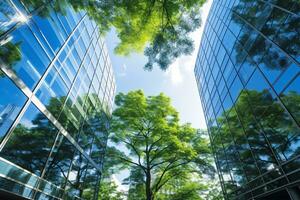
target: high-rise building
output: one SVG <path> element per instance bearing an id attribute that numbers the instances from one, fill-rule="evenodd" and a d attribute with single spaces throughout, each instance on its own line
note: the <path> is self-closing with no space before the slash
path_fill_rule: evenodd
<path id="1" fill-rule="evenodd" d="M 110 116 L 115 92 L 115 82 L 111 64 L 103 39 L 99 33 L 99 28 L 83 9 L 74 8 L 65 1 L 2 0 L 0 4 L 0 199 L 97 199 L 97 195 L 107 140 Z"/>
<path id="2" fill-rule="evenodd" d="M 294 0 L 214 0 L 206 23 L 197 58 L 195 70 L 195 74 L 202 103 L 218 172 L 225 198 L 241 200 L 247 199 L 280 200 L 300 199 L 300 82 L 300 1 Z"/>

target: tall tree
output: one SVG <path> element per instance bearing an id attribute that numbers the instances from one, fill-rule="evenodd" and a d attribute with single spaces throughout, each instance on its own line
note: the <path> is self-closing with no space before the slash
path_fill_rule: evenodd
<path id="1" fill-rule="evenodd" d="M 141 90 L 130 92 L 126 94 L 120 93 L 116 96 L 115 102 L 117 107 L 113 113 L 112 124 L 112 130 L 111 139 L 117 144 L 122 144 L 128 148 L 128 155 L 118 156 L 119 161 L 131 167 L 135 167 L 137 172 L 143 175 L 140 181 L 144 184 L 145 192 L 145 199 L 150 200 L 155 199 L 157 193 L 170 181 L 180 177 L 188 171 L 192 171 L 199 174 L 204 173 L 213 174 L 214 170 L 210 158 L 210 149 L 207 140 L 204 138 L 189 124 L 180 125 L 177 111 L 171 105 L 170 99 L 163 94 L 146 97 Z"/>

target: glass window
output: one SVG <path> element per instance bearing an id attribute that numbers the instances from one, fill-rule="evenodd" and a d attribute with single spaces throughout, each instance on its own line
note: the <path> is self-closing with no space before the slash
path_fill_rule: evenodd
<path id="1" fill-rule="evenodd" d="M 237 101 L 235 106 L 237 110 L 240 120 L 243 125 L 249 143 L 255 156 L 257 163 L 263 173 L 273 168 L 276 164 L 276 158 L 273 156 L 272 151 L 267 144 L 264 134 L 256 122 L 256 120 L 254 117 L 252 109 L 250 105 L 254 103 L 253 98 L 255 97 L 256 93 L 252 91 L 243 91 Z"/>
<path id="2" fill-rule="evenodd" d="M 51 18 L 50 17 L 46 18 L 41 17 L 36 15 L 36 16 L 33 17 L 33 19 L 37 25 L 41 32 L 47 40 L 50 45 L 50 46 L 55 53 L 57 52 L 64 42 L 66 38 L 64 34 L 62 34 L 62 30 L 63 31 L 59 26 L 58 28 L 58 23 L 56 22 Z"/>
<path id="3" fill-rule="evenodd" d="M 260 63 L 259 62 L 259 66 L 270 82 L 273 83 L 276 79 L 282 72 L 284 70 L 288 67 L 291 63 L 290 59 L 286 57 L 286 55 L 274 45 L 267 42 L 265 44 L 264 51 L 260 52 L 264 54 Z"/>
<path id="4" fill-rule="evenodd" d="M 75 149 L 75 147 L 70 143 L 68 139 L 67 139 L 62 135 L 60 135 L 54 147 L 54 152 L 49 159 L 49 162 L 46 169 L 45 174 L 43 178 L 53 183 L 58 186 L 62 187 L 63 188 L 65 183 L 68 172 L 70 166 L 74 155 Z"/>
<path id="5" fill-rule="evenodd" d="M 55 15 L 56 15 L 58 19 L 61 23 L 63 25 L 64 29 L 65 30 L 67 35 L 69 35 L 71 33 L 72 29 L 72 28 L 68 22 L 66 18 L 66 17 L 61 14 L 56 12 Z"/>
<path id="6" fill-rule="evenodd" d="M 0 143 L 7 132 L 22 108 L 27 98 L 25 96 L 12 82 L 11 80 L 7 78 L 1 70 L 0 71 L 0 92 L 1 96 L 0 101 Z"/>
<path id="7" fill-rule="evenodd" d="M 229 25 L 229 28 L 236 37 L 238 37 L 241 29 L 242 29 L 243 23 L 239 20 L 238 19 L 235 15 L 232 15 L 232 19 Z"/>
<path id="8" fill-rule="evenodd" d="M 8 30 L 15 25 L 18 21 L 18 18 L 20 22 L 23 19 L 20 17 L 26 17 L 24 16 L 20 16 L 15 10 L 11 4 L 9 0 L 2 0 L 1 4 L 0 5 L 0 35 Z"/>
<path id="9" fill-rule="evenodd" d="M 283 24 L 279 29 L 277 36 L 276 34 L 275 42 L 285 51 L 289 54 L 295 59 L 299 62 L 300 62 L 300 43 L 299 45 L 300 37 L 299 27 L 300 25 L 300 18 L 298 15 L 290 14 Z M 280 20 L 280 19 L 281 18 L 277 19 Z"/>
<path id="10" fill-rule="evenodd" d="M 292 63 L 280 76 L 273 86 L 277 93 L 280 94 L 282 91 L 290 81 L 291 80 L 295 77 L 295 75 L 299 73 L 300 71 L 300 67 L 294 63 Z"/>
<path id="11" fill-rule="evenodd" d="M 55 126 L 32 104 L 27 108 L 27 109 L 19 123 L 14 130 L 11 136 L 5 145 L 0 154 L 4 158 L 38 175 L 40 175 L 45 166 L 48 156 L 50 152 L 56 136 L 57 130 Z"/>
<path id="12" fill-rule="evenodd" d="M 238 96 L 242 90 L 243 88 L 243 86 L 238 76 L 237 76 L 234 81 L 229 90 L 230 90 L 230 93 L 233 101 L 235 102 Z"/>
<path id="13" fill-rule="evenodd" d="M 221 64 L 226 54 L 226 52 L 223 46 L 221 46 L 217 55 L 217 60 L 219 64 Z"/>
<path id="14" fill-rule="evenodd" d="M 64 82 L 58 73 L 56 69 L 57 68 L 53 66 L 53 67 L 39 89 L 36 94 L 39 99 L 49 110 L 54 116 L 58 116 L 60 111 L 59 106 L 63 106 L 61 105 L 63 104 L 68 91 L 68 89 Z"/>
<path id="15" fill-rule="evenodd" d="M 7 66 L 13 70 L 17 75 L 29 88 L 33 89 L 38 80 L 46 69 L 50 61 L 47 56 L 45 52 L 37 41 L 32 33 L 26 25 L 20 27 L 12 33 L 12 35 L 7 39 L 6 43 L 0 46 L 0 52 L 3 52 L 1 57 Z"/>
<path id="16" fill-rule="evenodd" d="M 249 57 L 247 57 L 244 62 L 241 66 L 239 70 L 239 74 L 244 84 L 248 84 L 247 83 L 250 78 L 252 74 L 256 68 L 257 67 L 256 64 L 253 63 Z"/>
<path id="17" fill-rule="evenodd" d="M 281 99 L 290 112 L 294 117 L 297 121 L 299 125 L 300 123 L 300 76 L 298 73 L 298 76 L 294 79 L 280 96 Z"/>
<path id="18" fill-rule="evenodd" d="M 299 137 L 299 128 L 295 124 L 291 118 L 286 111 L 279 102 L 277 97 L 273 92 L 269 90 L 269 86 L 266 82 L 262 81 L 263 79 L 256 71 L 253 75 L 249 82 L 247 86 L 248 90 L 249 100 L 254 113 L 257 120 L 261 125 L 263 130 L 271 144 L 274 149 L 281 160 L 284 161 L 290 158 L 296 154 L 297 150 L 300 146 L 297 137 Z"/>
<path id="19" fill-rule="evenodd" d="M 31 31 L 32 31 L 34 35 L 37 39 L 43 48 L 47 55 L 50 59 L 51 60 L 55 57 L 54 53 L 49 44 L 47 40 L 40 31 L 36 24 L 31 20 L 28 22 L 28 26 L 29 26 Z"/>
<path id="20" fill-rule="evenodd" d="M 223 44 L 229 53 L 230 52 L 231 52 L 232 49 L 236 40 L 236 38 L 228 28 L 223 39 Z"/>
<path id="21" fill-rule="evenodd" d="M 73 159 L 73 163 L 69 173 L 67 185 L 66 189 L 68 193 L 72 195 L 73 197 L 76 196 L 82 198 L 84 186 L 85 176 L 87 171 L 89 167 L 89 164 L 86 158 L 81 153 L 77 151 Z"/>
<path id="22" fill-rule="evenodd" d="M 38 182 L 38 178 L 36 176 L 29 173 L 11 164 L 5 160 L 0 159 L 0 172 L 1 170 L 0 184 L 1 190 L 12 191 L 15 193 L 22 195 L 22 196 L 31 199 L 33 198 L 34 189 L 27 187 L 23 184 L 34 187 Z M 3 178 L 3 175 L 7 177 L 9 178 Z M 11 180 L 16 180 L 19 182 L 13 181 Z"/>
<path id="23" fill-rule="evenodd" d="M 261 32 L 269 38 L 269 39 L 274 40 L 274 39 L 278 33 L 280 34 L 281 25 L 286 19 L 288 15 L 287 13 L 278 8 L 274 7 L 267 21 L 264 25 L 261 30 Z M 285 30 L 284 30 L 285 32 L 287 31 Z"/>

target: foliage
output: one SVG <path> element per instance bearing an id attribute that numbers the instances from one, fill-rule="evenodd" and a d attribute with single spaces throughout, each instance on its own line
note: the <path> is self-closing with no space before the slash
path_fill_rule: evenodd
<path id="1" fill-rule="evenodd" d="M 3 61 L 9 69 L 14 70 L 12 67 L 15 63 L 21 60 L 21 54 L 19 50 L 20 47 L 19 47 L 21 43 L 19 43 L 13 44 L 12 42 L 8 42 L 4 44 L 1 44 L 0 47 L 0 55 L 1 61 Z M 0 70 L 0 78 L 3 77 L 4 77 L 4 73 Z M 1 32 L 0 34 L 1 36 Z"/>
<path id="2" fill-rule="evenodd" d="M 79 1 L 77 0 L 53 0 L 52 6 L 56 12 L 66 13 L 65 8 L 70 3 L 75 10 L 85 10 L 90 18 L 92 18 L 99 26 L 100 33 L 105 33 L 114 27 L 117 32 L 120 42 L 115 49 L 115 52 L 121 55 L 128 55 L 134 52 L 143 52 L 148 58 L 148 62 L 144 68 L 151 70 L 156 63 L 161 69 L 165 70 L 178 56 L 190 54 L 193 50 L 193 40 L 187 35 L 200 26 L 201 22 L 200 15 L 200 8 L 206 0 L 165 0 L 161 1 L 155 0 L 116 0 L 106 1 L 84 0 Z M 46 2 L 39 0 L 31 0 L 22 2 L 27 6 L 36 9 Z M 51 11 L 50 7 L 46 6 L 40 12 L 40 16 L 48 16 Z"/>
<path id="3" fill-rule="evenodd" d="M 170 99 L 163 94 L 153 96 L 145 97 L 141 90 L 129 92 L 128 94 L 119 93 L 116 97 L 115 103 L 117 107 L 113 113 L 112 124 L 112 131 L 111 140 L 117 144 L 125 145 L 129 151 L 129 155 L 117 156 L 119 162 L 131 167 L 131 176 L 129 181 L 135 184 L 134 187 L 140 186 L 142 182 L 144 189 L 144 195 L 145 199 L 150 200 L 155 199 L 156 194 L 170 181 L 179 178 L 187 173 L 196 173 L 200 174 L 204 173 L 212 175 L 214 171 L 211 165 L 210 150 L 207 139 L 206 139 L 188 124 L 180 125 L 177 111 L 171 105 Z"/>
<path id="4" fill-rule="evenodd" d="M 109 180 L 105 180 L 105 179 L 101 182 L 98 195 L 98 199 L 101 200 L 120 200 L 124 199 L 124 195 L 123 193 L 118 191 L 117 189 L 117 185 L 113 182 Z"/>

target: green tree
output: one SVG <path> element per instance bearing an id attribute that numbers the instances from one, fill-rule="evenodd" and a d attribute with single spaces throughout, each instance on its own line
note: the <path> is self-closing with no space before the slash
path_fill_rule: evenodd
<path id="1" fill-rule="evenodd" d="M 124 180 L 124 184 L 125 184 L 129 185 L 128 196 L 127 195 L 128 200 L 138 200 L 145 199 L 145 194 L 144 177 L 144 173 L 142 169 L 137 166 L 131 166 L 130 173 L 129 177 Z"/>
<path id="2" fill-rule="evenodd" d="M 99 190 L 98 197 L 99 200 L 120 200 L 124 199 L 124 195 L 123 193 L 118 191 L 117 189 L 117 185 L 113 182 L 109 180 L 102 180 Z"/>
<path id="3" fill-rule="evenodd" d="M 155 0 L 117 0 L 105 1 L 83 0 L 80 1 L 76 0 L 55 0 L 48 4 L 48 0 L 36 0 L 22 1 L 28 7 L 34 10 L 42 6 L 45 7 L 39 11 L 41 16 L 48 16 L 52 8 L 57 12 L 65 13 L 66 5 L 72 5 L 75 10 L 85 10 L 90 18 L 92 18 L 99 26 L 99 32 L 105 33 L 114 27 L 118 35 L 120 42 L 115 49 L 115 52 L 121 55 L 128 55 L 134 52 L 143 52 L 148 57 L 148 61 L 144 68 L 151 70 L 154 65 L 158 65 L 161 69 L 165 70 L 178 56 L 190 54 L 194 48 L 192 39 L 187 35 L 200 26 L 201 22 L 200 13 L 200 8 L 205 2 L 205 0 L 165 0 L 161 1 Z"/>
<path id="4" fill-rule="evenodd" d="M 209 143 L 189 124 L 180 125 L 177 111 L 171 105 L 170 99 L 163 94 L 146 97 L 141 90 L 129 92 L 128 94 L 119 93 L 116 97 L 115 103 L 117 107 L 113 113 L 112 122 L 112 130 L 111 139 L 117 144 L 122 144 L 126 146 L 128 150 L 128 155 L 117 156 L 120 162 L 136 169 L 134 173 L 139 173 L 144 176 L 137 182 L 142 182 L 145 190 L 144 199 L 151 200 L 155 199 L 159 191 L 170 181 L 178 178 L 189 171 L 200 174 L 202 173 L 213 174 L 214 170 L 211 164 Z"/>

